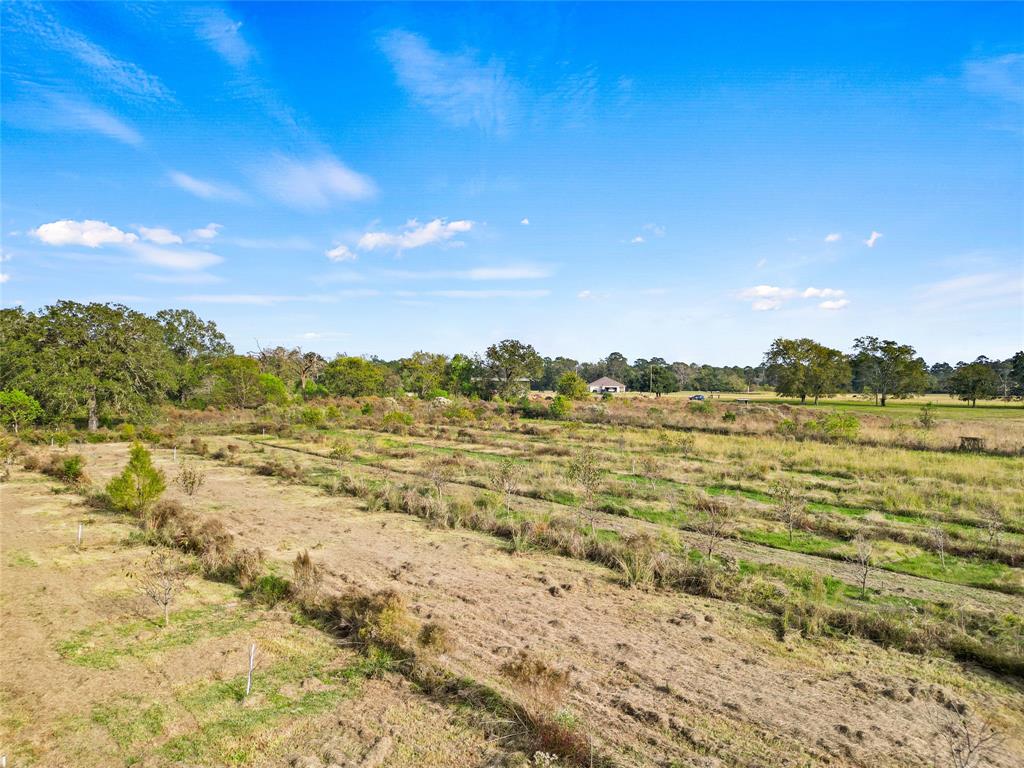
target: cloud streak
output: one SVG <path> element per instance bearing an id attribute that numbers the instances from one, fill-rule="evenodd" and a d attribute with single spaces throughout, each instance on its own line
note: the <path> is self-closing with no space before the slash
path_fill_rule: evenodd
<path id="1" fill-rule="evenodd" d="M 369 251 L 381 249 L 409 250 L 429 245 L 450 241 L 458 235 L 469 232 L 475 223 L 468 220 L 447 221 L 442 219 L 435 219 L 423 225 L 414 219 L 406 223 L 402 231 L 395 233 L 379 231 L 363 233 L 356 244 L 360 250 Z"/>

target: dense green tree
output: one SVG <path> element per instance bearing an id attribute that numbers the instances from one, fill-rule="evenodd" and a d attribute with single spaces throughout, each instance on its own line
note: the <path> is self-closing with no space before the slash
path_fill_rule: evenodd
<path id="1" fill-rule="evenodd" d="M 327 364 L 317 379 L 317 383 L 324 387 L 326 391 L 333 395 L 353 397 L 387 394 L 394 390 L 389 383 L 389 370 L 379 363 L 359 357 L 339 356 Z"/>
<path id="2" fill-rule="evenodd" d="M 151 404 L 158 403 L 174 383 L 174 360 L 164 341 L 163 329 L 155 320 L 121 305 L 62 301 L 47 308 L 31 323 L 32 342 L 31 383 L 23 388 L 39 400 L 47 413 L 56 418 L 73 416 L 84 411 L 90 431 L 98 428 L 100 415 L 104 413 L 137 414 Z"/>
<path id="3" fill-rule="evenodd" d="M 216 405 L 246 408 L 254 408 L 268 403 L 281 404 L 287 401 L 286 387 L 280 378 L 273 374 L 262 372 L 256 359 L 247 356 L 233 355 L 217 359 L 212 366 L 213 384 L 211 398 Z"/>
<path id="4" fill-rule="evenodd" d="M 478 385 L 484 375 L 484 364 L 477 355 L 472 357 L 459 353 L 453 355 L 446 368 L 445 387 L 450 393 L 467 396 L 475 393 Z"/>
<path id="5" fill-rule="evenodd" d="M 162 328 L 165 345 L 173 356 L 176 363 L 174 371 L 174 385 L 168 394 L 173 398 L 182 402 L 187 400 L 203 387 L 211 373 L 211 363 L 216 358 L 234 354 L 233 348 L 212 321 L 204 321 L 191 311 L 183 309 L 166 309 L 156 313 L 155 318 Z"/>
<path id="6" fill-rule="evenodd" d="M 950 392 L 958 396 L 961 400 L 970 402 L 972 407 L 976 406 L 976 400 L 994 396 L 998 391 L 1000 383 L 998 376 L 991 366 L 978 362 L 958 365 L 950 377 L 948 384 Z"/>
<path id="7" fill-rule="evenodd" d="M 764 359 L 768 381 L 774 384 L 776 392 L 782 396 L 799 397 L 803 403 L 810 395 L 817 404 L 819 397 L 832 395 L 848 386 L 850 379 L 850 367 L 846 357 L 841 351 L 826 347 L 810 339 L 779 339 L 774 341 Z"/>
<path id="8" fill-rule="evenodd" d="M 12 428 L 17 435 L 21 426 L 32 424 L 42 416 L 43 410 L 39 403 L 35 398 L 21 390 L 16 389 L 0 391 L 0 423 Z"/>
<path id="9" fill-rule="evenodd" d="M 523 394 L 529 388 L 528 381 L 540 378 L 543 371 L 543 361 L 532 345 L 525 344 L 517 340 L 508 339 L 489 346 L 486 351 L 486 362 L 490 379 L 499 395 L 504 398 L 509 399 Z"/>
<path id="10" fill-rule="evenodd" d="M 553 359 L 548 357 L 543 358 L 543 372 L 538 385 L 541 390 L 550 391 L 556 389 L 558 383 L 565 373 L 577 373 L 578 363 L 575 359 L 560 356 Z"/>
<path id="11" fill-rule="evenodd" d="M 414 392 L 421 398 L 444 388 L 448 359 L 445 355 L 418 351 L 400 361 L 399 374 L 405 391 Z"/>
<path id="12" fill-rule="evenodd" d="M 872 335 L 855 339 L 853 364 L 857 373 L 856 378 L 860 386 L 874 395 L 876 403 L 885 406 L 889 397 L 902 398 L 925 390 L 928 385 L 927 371 L 923 360 L 917 356 L 914 347 L 889 340 L 880 340 Z"/>
<path id="13" fill-rule="evenodd" d="M 1014 394 L 1024 397 L 1024 351 L 1018 351 L 1010 360 L 1010 374 L 1014 389 Z"/>
<path id="14" fill-rule="evenodd" d="M 581 378 L 575 371 L 569 371 L 562 374 L 557 383 L 556 387 L 558 394 L 570 399 L 571 400 L 583 400 L 589 398 L 590 394 L 588 387 L 588 383 Z"/>

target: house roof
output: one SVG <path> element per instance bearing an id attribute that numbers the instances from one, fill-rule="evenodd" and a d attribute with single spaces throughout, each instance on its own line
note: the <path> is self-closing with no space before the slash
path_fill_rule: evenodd
<path id="1" fill-rule="evenodd" d="M 598 379 L 590 383 L 588 386 L 611 387 L 624 387 L 625 385 L 620 382 L 606 376 Z"/>

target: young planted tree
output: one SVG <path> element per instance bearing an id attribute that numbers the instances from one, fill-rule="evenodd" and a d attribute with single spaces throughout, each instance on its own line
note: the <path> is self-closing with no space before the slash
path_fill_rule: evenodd
<path id="1" fill-rule="evenodd" d="M 163 550 L 158 550 L 150 556 L 141 572 L 136 576 L 140 592 L 161 608 L 163 615 L 163 627 L 169 626 L 169 613 L 175 597 L 188 578 L 188 571 L 180 560 Z"/>
<path id="2" fill-rule="evenodd" d="M 511 456 L 501 460 L 491 474 L 491 483 L 495 490 L 502 493 L 506 514 L 510 513 L 510 505 L 512 496 L 517 492 L 526 467 Z"/>
<path id="3" fill-rule="evenodd" d="M 589 517 L 591 526 L 591 533 L 596 532 L 596 518 L 593 508 L 594 500 L 600 488 L 603 473 L 598 464 L 595 452 L 589 449 L 582 449 L 569 462 L 566 473 L 568 479 L 579 487 L 579 509 L 581 518 L 585 512 Z"/>
<path id="4" fill-rule="evenodd" d="M 19 433 L 20 427 L 34 423 L 43 415 L 43 410 L 38 401 L 30 395 L 19 389 L 0 391 L 0 423 L 14 430 L 15 434 Z"/>
<path id="5" fill-rule="evenodd" d="M 805 506 L 798 496 L 793 486 L 789 482 L 779 482 L 772 484 L 769 493 L 777 505 L 779 517 L 787 528 L 789 545 L 793 543 L 794 530 L 802 524 L 805 516 Z"/>
<path id="6" fill-rule="evenodd" d="M 872 565 L 872 547 L 870 541 L 865 537 L 859 534 L 854 540 L 854 550 L 850 559 L 856 568 L 858 584 L 859 584 L 862 598 L 866 597 L 867 591 L 867 585 Z"/>
<path id="7" fill-rule="evenodd" d="M 695 503 L 695 509 L 699 516 L 696 525 L 696 530 L 705 537 L 705 545 L 706 559 L 711 560 L 720 542 L 732 534 L 733 518 L 730 508 L 720 499 L 702 495 Z"/>
<path id="8" fill-rule="evenodd" d="M 144 519 L 148 511 L 166 489 L 164 473 L 153 466 L 151 454 L 141 443 L 135 442 L 131 449 L 129 461 L 123 472 L 108 483 L 106 491 L 113 507 Z"/>
<path id="9" fill-rule="evenodd" d="M 180 486 L 185 494 L 189 497 L 190 501 L 194 503 L 194 497 L 205 482 L 205 474 L 197 465 L 190 463 L 182 465 L 178 475 L 175 479 L 175 483 Z"/>
<path id="10" fill-rule="evenodd" d="M 938 525 L 930 527 L 929 533 L 929 537 L 935 550 L 939 554 L 941 566 L 944 570 L 946 566 L 945 559 L 945 552 L 947 544 L 947 533 L 945 529 Z"/>
<path id="11" fill-rule="evenodd" d="M 437 459 L 427 467 L 427 474 L 434 488 L 435 496 L 436 513 L 437 519 L 442 520 L 447 524 L 446 515 L 446 504 L 444 494 L 447 485 L 451 480 L 453 476 L 453 470 L 451 466 Z"/>
<path id="12" fill-rule="evenodd" d="M 933 743 L 935 747 L 935 765 L 950 768 L 980 768 L 987 765 L 992 765 L 992 759 L 1001 750 L 1004 740 L 1002 736 L 987 719 L 977 719 L 971 716 L 965 705 L 961 705 L 950 708 L 943 708 L 942 712 L 931 719 L 937 731 Z"/>

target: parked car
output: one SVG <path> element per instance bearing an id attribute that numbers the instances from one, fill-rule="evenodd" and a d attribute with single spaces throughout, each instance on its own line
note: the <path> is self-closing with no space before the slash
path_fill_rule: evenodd
<path id="1" fill-rule="evenodd" d="M 691 397 L 690 395 L 689 400 L 694 401 L 704 401 L 706 397 L 702 394 L 697 394 L 692 396 Z"/>

